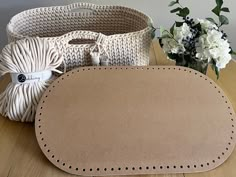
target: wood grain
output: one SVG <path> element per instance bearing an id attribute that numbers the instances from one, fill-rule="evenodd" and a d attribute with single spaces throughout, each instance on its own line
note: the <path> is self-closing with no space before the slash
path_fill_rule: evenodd
<path id="1" fill-rule="evenodd" d="M 10 121 L 4 117 L 0 116 L 0 177 L 64 177 L 75 176 L 66 173 L 60 170 L 48 161 L 41 151 L 36 140 L 35 136 L 34 125 Z M 235 80 L 236 74 L 236 63 L 232 61 L 227 67 L 228 68 L 221 71 L 221 75 L 219 80 L 216 80 L 213 70 L 209 69 L 208 76 L 214 80 L 225 92 L 231 101 L 235 111 L 236 109 L 236 84 Z M 209 172 L 194 174 L 184 174 L 162 175 L 143 175 L 143 177 L 236 177 L 236 151 L 234 151 L 230 158 L 222 165 L 216 169 Z M 174 62 L 167 60 L 165 55 L 162 51 L 157 41 L 154 41 L 150 52 L 151 61 L 150 64 L 153 65 L 174 65 Z M 9 81 L 9 76 L 5 76 L 0 81 L 0 93 L 4 89 Z"/>

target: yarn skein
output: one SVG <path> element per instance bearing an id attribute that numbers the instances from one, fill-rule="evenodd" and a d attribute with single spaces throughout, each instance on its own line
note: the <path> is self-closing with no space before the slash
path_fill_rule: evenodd
<path id="1" fill-rule="evenodd" d="M 0 74 L 3 75 L 10 73 L 12 77 L 12 81 L 7 87 L 0 95 L 0 113 L 5 117 L 7 117 L 11 120 L 25 122 L 33 122 L 38 103 L 42 95 L 46 89 L 55 78 L 52 76 L 52 72 L 55 72 L 61 74 L 62 72 L 56 69 L 63 63 L 63 58 L 61 54 L 55 49 L 53 44 L 46 39 L 35 37 L 33 38 L 26 38 L 9 44 L 2 50 L 2 54 L 0 56 Z M 14 80 L 17 80 L 14 75 L 19 75 L 20 73 L 21 77 L 19 82 L 15 82 Z M 32 76 L 48 76 L 33 80 L 32 81 Z M 22 83 L 27 79 L 25 75 L 31 76 L 28 82 Z"/>

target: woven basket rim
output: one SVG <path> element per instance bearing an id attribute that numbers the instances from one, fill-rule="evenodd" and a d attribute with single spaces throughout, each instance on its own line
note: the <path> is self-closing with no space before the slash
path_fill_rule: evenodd
<path id="1" fill-rule="evenodd" d="M 140 35 L 140 33 L 145 33 L 151 30 L 152 30 L 151 24 L 152 26 L 153 24 L 153 22 L 151 18 L 147 15 L 141 11 L 134 8 L 126 7 L 127 6 L 113 5 L 98 5 L 90 3 L 73 3 L 75 4 L 71 4 L 63 6 L 59 6 L 39 7 L 26 10 L 25 10 L 13 16 L 10 20 L 6 27 L 7 34 L 13 37 L 18 38 L 22 38 L 29 37 L 31 36 L 25 36 L 16 32 L 14 29 L 15 22 L 16 22 L 18 18 L 22 18 L 25 16 L 27 16 L 35 12 L 40 13 L 40 12 L 44 13 L 57 12 L 64 12 L 64 13 L 68 12 L 68 7 L 76 4 L 79 5 L 84 5 L 90 7 L 95 7 L 98 9 L 108 9 L 112 10 L 116 9 L 129 11 L 133 13 L 134 15 L 138 16 L 147 22 L 147 27 L 141 30 L 137 31 L 124 33 L 120 34 L 116 34 L 108 35 L 107 36 L 112 38 L 115 37 L 123 37 L 127 35 Z M 44 38 L 48 38 L 61 37 L 59 36 L 54 36 L 50 37 L 41 37 Z M 78 31 L 83 31 L 81 30 L 75 30 Z M 65 32 L 64 36 L 66 34 Z"/>

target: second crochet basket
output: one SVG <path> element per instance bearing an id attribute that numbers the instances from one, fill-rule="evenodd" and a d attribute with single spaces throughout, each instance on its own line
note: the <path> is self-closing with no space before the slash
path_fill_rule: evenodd
<path id="1" fill-rule="evenodd" d="M 149 64 L 149 50 L 152 38 L 151 36 L 152 32 L 152 20 L 146 15 L 136 10 L 130 8 L 119 6 L 103 6 L 87 3 L 76 3 L 65 6 L 57 6 L 32 9 L 24 11 L 16 15 L 12 18 L 7 26 L 7 31 L 9 42 L 15 41 L 29 36 L 32 37 L 37 36 L 46 38 L 55 43 L 55 47 L 63 53 L 65 63 L 66 63 L 67 71 L 80 66 L 88 66 L 94 64 L 91 58 L 96 58 L 98 55 L 102 61 L 98 64 L 105 65 L 135 65 L 140 66 Z"/>

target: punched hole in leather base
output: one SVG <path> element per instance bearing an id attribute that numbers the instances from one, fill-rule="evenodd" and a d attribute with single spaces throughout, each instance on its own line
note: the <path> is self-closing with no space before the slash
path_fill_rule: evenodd
<path id="1" fill-rule="evenodd" d="M 231 154 L 235 145 L 235 116 L 233 108 L 229 100 L 223 92 L 212 80 L 198 72 L 187 68 L 157 66 L 153 67 L 90 67 L 77 69 L 65 74 L 55 81 L 47 90 L 42 98 L 37 111 L 35 125 L 37 140 L 45 156 L 58 168 L 72 174 L 88 176 L 151 174 L 182 173 L 191 173 L 211 170 L 222 164 Z"/>

